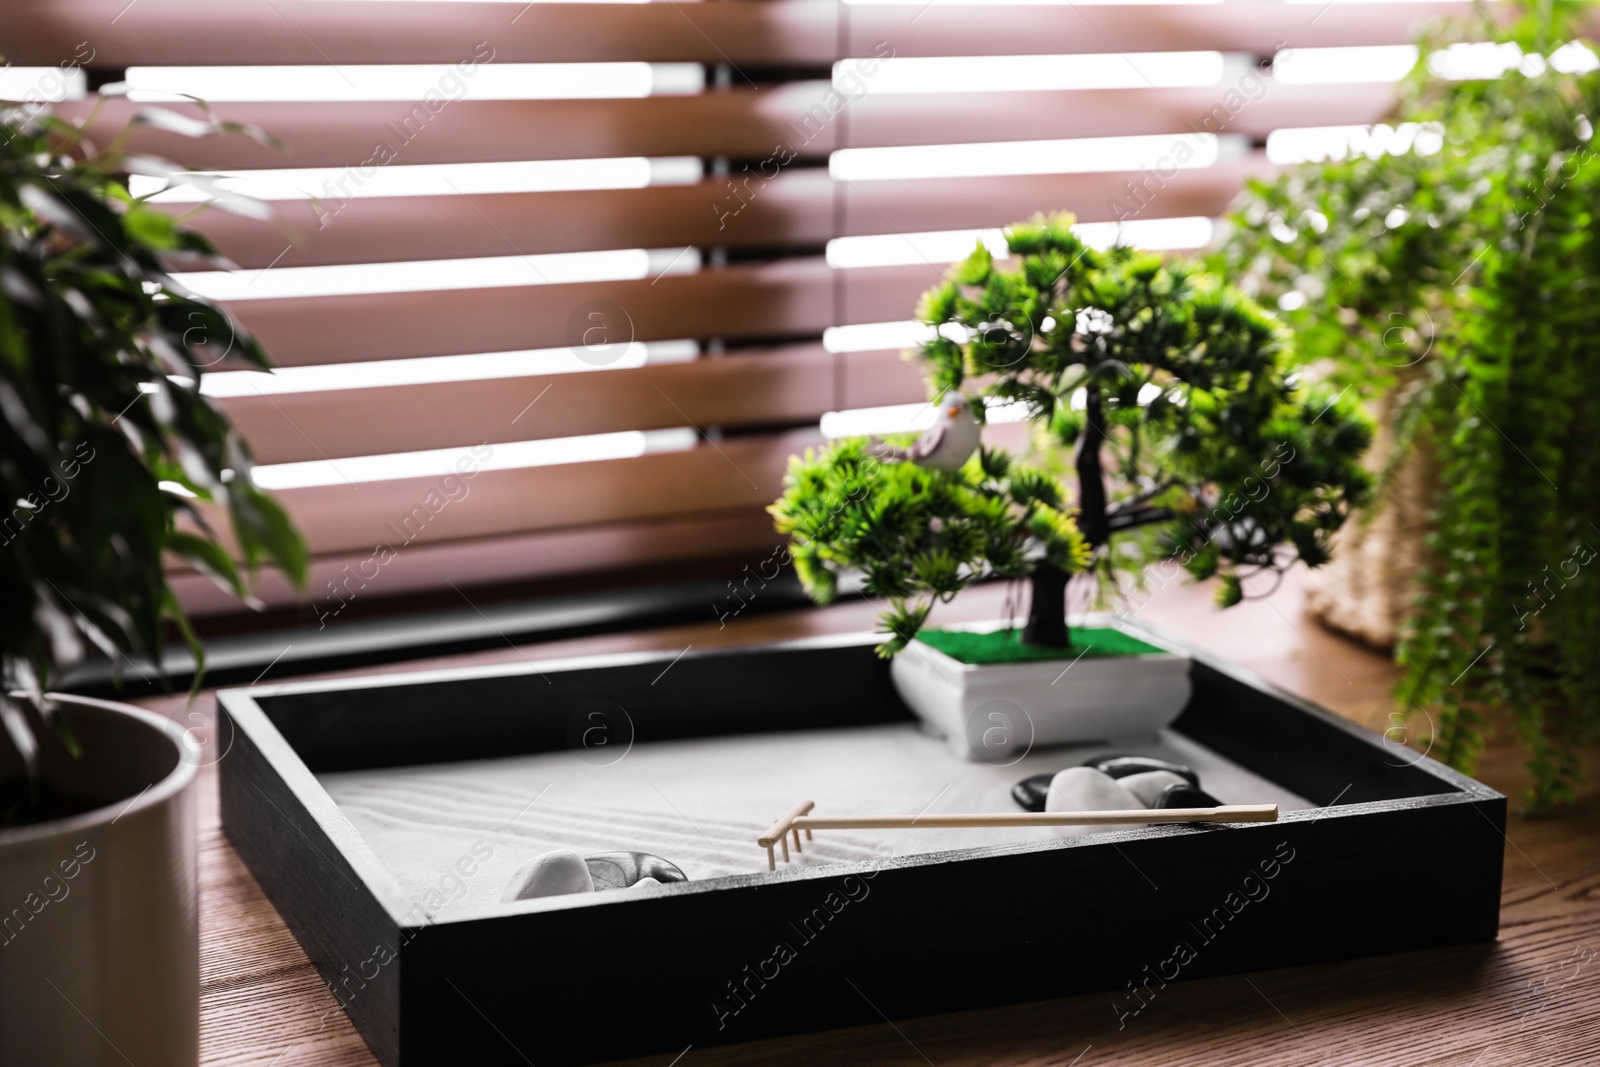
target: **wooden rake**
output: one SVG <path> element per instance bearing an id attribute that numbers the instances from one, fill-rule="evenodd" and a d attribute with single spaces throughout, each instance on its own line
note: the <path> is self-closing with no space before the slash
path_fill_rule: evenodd
<path id="1" fill-rule="evenodd" d="M 811 841 L 813 829 L 887 829 L 1057 826 L 1080 825 L 1140 825 L 1147 824 L 1276 822 L 1278 815 L 1277 805 L 1229 805 L 1201 808 L 1114 810 L 1083 812 L 961 813 L 811 817 L 814 801 L 802 801 L 790 809 L 756 840 L 758 845 L 766 850 L 770 870 L 775 870 L 775 847 L 780 847 L 784 862 L 790 862 L 789 845 L 791 836 L 795 851 L 801 851 L 801 832 Z"/>

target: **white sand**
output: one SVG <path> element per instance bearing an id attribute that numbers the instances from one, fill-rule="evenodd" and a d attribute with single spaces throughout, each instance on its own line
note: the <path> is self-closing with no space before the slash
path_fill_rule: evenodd
<path id="1" fill-rule="evenodd" d="M 516 867 L 535 854 L 564 846 L 586 853 L 638 849 L 675 862 L 692 879 L 766 870 L 765 854 L 754 839 L 799 799 L 815 800 L 817 815 L 1019 811 L 1009 794 L 1014 783 L 1029 775 L 1060 770 L 1109 749 L 1102 745 L 1039 750 L 1004 768 L 964 761 L 911 724 L 834 730 L 735 736 L 636 745 L 612 766 L 594 766 L 595 750 L 322 775 L 320 781 L 414 900 L 430 912 L 496 902 Z M 810 865 L 1048 838 L 1045 828 L 821 832 L 794 861 Z M 1281 810 L 1307 809 L 1314 805 L 1173 732 L 1137 751 L 1194 767 L 1205 789 L 1224 803 L 1277 803 Z"/>

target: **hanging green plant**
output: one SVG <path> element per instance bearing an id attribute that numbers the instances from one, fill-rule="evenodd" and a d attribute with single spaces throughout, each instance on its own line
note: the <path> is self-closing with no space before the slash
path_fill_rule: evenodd
<path id="1" fill-rule="evenodd" d="M 1600 577 L 1593 562 L 1600 542 L 1600 182 L 1592 121 L 1600 112 L 1596 56 L 1580 39 L 1592 4 L 1544 4 L 1505 27 L 1477 18 L 1444 27 L 1424 41 L 1395 119 L 1345 158 L 1301 166 L 1251 189 L 1234 216 L 1235 231 L 1212 262 L 1266 302 L 1275 302 L 1296 333 L 1299 356 L 1353 394 L 1372 398 L 1396 389 L 1398 454 L 1430 449 L 1441 469 L 1419 598 L 1399 642 L 1401 708 L 1432 720 L 1432 755 L 1471 772 L 1483 747 L 1490 709 L 1506 707 L 1530 756 L 1529 810 L 1540 811 L 1572 799 L 1584 748 L 1600 736 L 1600 660 L 1592 646 L 1600 621 Z M 1441 77 L 1466 59 L 1504 69 L 1471 79 Z"/>

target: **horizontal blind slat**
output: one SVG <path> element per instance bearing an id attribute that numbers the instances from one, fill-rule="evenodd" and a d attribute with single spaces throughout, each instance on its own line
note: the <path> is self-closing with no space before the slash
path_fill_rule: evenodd
<path id="1" fill-rule="evenodd" d="M 822 257 L 807 257 L 648 279 L 505 287 L 501 288 L 264 299 L 232 302 L 228 305 L 243 327 L 257 336 L 278 366 L 294 366 L 561 347 L 580 343 L 589 320 L 583 310 L 599 301 L 624 313 L 628 324 L 608 337 L 608 343 L 714 337 L 749 339 L 816 336 L 833 323 L 833 277 Z"/>
<path id="2" fill-rule="evenodd" d="M 10 6 L 6 47 L 8 58 L 20 65 L 51 65 L 71 58 L 86 37 L 94 49 L 93 64 L 104 67 L 188 65 L 452 64 L 474 56 L 482 43 L 493 49 L 494 62 L 673 61 L 794 65 L 826 63 L 837 54 L 839 5 L 830 0 L 724 0 L 714 3 L 576 4 L 448 3 L 408 0 L 140 0 L 49 0 Z"/>
<path id="3" fill-rule="evenodd" d="M 249 442 L 257 463 L 279 463 L 447 448 L 481 442 L 498 443 L 691 425 L 732 427 L 814 421 L 834 406 L 833 356 L 816 343 L 738 351 L 720 357 L 631 368 L 315 392 L 228 397 L 220 403 Z"/>
<path id="4" fill-rule="evenodd" d="M 680 61 L 778 66 L 824 65 L 839 56 L 841 5 L 828 0 L 720 0 L 714 3 L 575 4 L 431 3 L 424 0 L 138 0 L 51 0 L 8 13 L 7 54 L 18 65 L 51 65 L 72 58 L 80 43 L 92 36 L 95 64 L 106 68 L 137 65 L 454 63 L 470 57 L 485 42 L 498 62 L 601 61 Z M 843 55 L 870 58 L 890 46 L 898 56 L 1102 53 L 1183 50 L 1220 50 L 1267 56 L 1280 43 L 1296 47 L 1407 43 L 1425 21 L 1473 11 L 1470 3 L 1286 4 L 1263 0 L 1231 0 L 1220 4 L 1082 5 L 859 5 L 849 8 Z"/>
<path id="5" fill-rule="evenodd" d="M 1258 74 L 1246 85 L 1233 78 L 1208 86 L 944 93 L 869 94 L 848 105 L 848 147 L 881 147 L 1169 134 L 1179 137 L 1205 133 L 1241 134 L 1259 138 L 1278 128 L 1370 124 L 1386 118 L 1396 103 L 1395 87 L 1389 83 L 1359 83 L 1336 86 L 1276 82 Z"/>
<path id="6" fill-rule="evenodd" d="M 772 155 L 781 143 L 798 159 L 825 159 L 834 148 L 839 124 L 806 117 L 828 96 L 828 82 L 802 81 L 760 90 L 745 88 L 696 95 L 566 100 L 477 100 L 467 97 L 441 105 L 435 113 L 419 101 L 351 101 L 329 102 L 233 101 L 209 105 L 219 119 L 260 127 L 292 147 L 288 154 L 244 136 L 192 138 L 152 128 L 141 129 L 129 141 L 131 148 L 202 170 L 373 166 L 653 156 L 727 156 L 760 160 Z M 102 143 L 124 127 L 141 105 L 119 97 L 65 102 L 54 109 L 61 117 L 79 122 L 93 114 L 92 139 Z M 196 119 L 204 113 L 194 105 L 172 102 L 161 107 Z M 719 0 L 715 7 L 755 0 Z"/>
<path id="7" fill-rule="evenodd" d="M 905 358 L 898 350 L 844 352 L 838 355 L 841 389 L 839 408 L 845 410 L 915 403 L 926 399 L 927 386 L 923 378 L 924 368 L 918 361 Z"/>
<path id="8" fill-rule="evenodd" d="M 404 547 L 380 564 L 372 553 L 375 546 L 314 557 L 306 592 L 297 591 L 278 571 L 263 571 L 253 592 L 268 609 L 305 604 L 308 618 L 332 623 L 342 613 L 341 602 L 431 592 L 451 582 L 463 589 L 618 569 L 642 568 L 719 555 L 748 555 L 752 568 L 771 557 L 782 541 L 773 529 L 771 517 L 758 507 L 746 507 L 731 511 L 601 524 L 586 527 L 432 543 L 423 540 Z M 170 581 L 184 610 L 194 618 L 238 613 L 239 601 L 190 568 L 175 565 L 170 572 Z M 725 612 L 735 604 L 720 605 Z"/>
<path id="9" fill-rule="evenodd" d="M 766 182 L 745 202 L 722 181 L 631 189 L 357 198 L 342 202 L 277 201 L 269 205 L 290 233 L 271 223 L 214 210 L 192 219 L 190 226 L 212 239 L 221 253 L 243 268 L 278 267 L 539 254 L 645 247 L 721 246 L 739 248 L 822 247 L 833 234 L 833 188 L 825 170 L 794 170 Z M 176 215 L 192 208 L 192 204 L 174 204 L 166 209 Z"/>
<path id="10" fill-rule="evenodd" d="M 870 56 L 878 42 L 889 42 L 897 57 L 1081 54 L 1208 50 L 1267 57 L 1280 48 L 1335 47 L 1411 43 L 1428 21 L 1474 14 L 1474 5 L 1468 2 L 1288 4 L 1271 0 L 1228 0 L 1216 4 L 1082 5 L 1074 3 L 1006 6 L 982 4 L 858 5 L 849 9 L 847 56 Z"/>
<path id="11" fill-rule="evenodd" d="M 1042 211 L 1071 211 L 1082 223 L 1196 216 L 1221 215 L 1251 177 L 1266 176 L 1274 170 L 1263 153 L 1253 153 L 1246 158 L 1203 168 L 1173 171 L 1168 164 L 1148 171 L 938 179 L 903 179 L 843 183 L 843 235 L 853 236 L 1002 227 Z"/>
<path id="12" fill-rule="evenodd" d="M 260 127 L 293 146 L 288 156 L 241 135 L 195 139 L 153 129 L 139 131 L 132 147 L 200 169 L 250 169 L 291 167 L 368 168 L 344 177 L 347 189 L 357 189 L 376 166 L 653 156 L 726 156 L 758 163 L 757 173 L 768 174 L 792 160 L 822 161 L 837 147 L 877 147 L 1154 134 L 1237 133 L 1259 138 L 1282 126 L 1363 125 L 1381 120 L 1395 104 L 1394 86 L 1384 83 L 1339 86 L 1267 83 L 1253 99 L 1234 85 L 1094 90 L 867 95 L 842 106 L 838 122 L 826 104 L 827 82 L 797 82 L 777 88 L 629 99 L 522 101 L 460 99 L 426 124 L 415 119 L 415 102 L 223 102 L 212 106 L 217 117 Z M 138 105 L 106 98 L 90 130 L 102 142 L 123 126 Z M 83 119 L 93 110 L 93 101 L 73 101 L 56 107 L 62 118 Z M 201 113 L 191 105 L 162 105 L 194 117 Z M 341 195 L 332 189 L 311 191 L 331 200 Z"/>
<path id="13" fill-rule="evenodd" d="M 275 223 L 212 210 L 192 219 L 190 226 L 212 239 L 222 254 L 244 269 L 541 254 L 639 247 L 719 246 L 743 249 L 818 249 L 832 237 L 838 221 L 845 236 L 1002 226 L 1045 209 L 1071 210 L 1085 223 L 1118 219 L 1113 200 L 1129 201 L 1128 182 L 1147 187 L 1140 219 L 1220 214 L 1249 178 L 1272 171 L 1260 153 L 1243 160 L 1153 177 L 1137 172 L 897 180 L 834 184 L 823 170 L 795 170 L 731 191 L 726 180 L 625 190 L 357 198 L 342 203 L 274 202 Z M 194 206 L 174 204 L 166 209 L 177 215 Z M 835 192 L 841 197 L 842 214 L 835 220 Z"/>
<path id="14" fill-rule="evenodd" d="M 729 439 L 686 450 L 580 463 L 479 471 L 470 478 L 447 484 L 439 477 L 419 477 L 279 489 L 274 496 L 292 513 L 313 555 L 358 551 L 411 538 L 429 543 L 767 505 L 778 495 L 789 456 L 821 441 L 815 429 Z"/>
<path id="15" fill-rule="evenodd" d="M 896 266 L 849 268 L 839 285 L 840 315 L 834 321 L 834 273 L 820 257 L 732 267 L 658 279 L 511 287 L 488 289 L 284 298 L 231 303 L 233 314 L 266 346 L 281 367 L 561 347 L 578 344 L 586 320 L 581 310 L 598 302 L 625 313 L 632 340 L 649 341 L 714 337 L 738 341 L 817 336 L 830 326 L 906 320 L 921 294 L 941 280 L 949 264 L 928 262 Z"/>
<path id="16" fill-rule="evenodd" d="M 840 324 L 847 325 L 905 320 L 911 317 L 922 293 L 940 282 L 948 268 L 949 264 L 925 262 L 898 266 L 851 268 L 844 272 L 846 276 L 840 288 Z"/>

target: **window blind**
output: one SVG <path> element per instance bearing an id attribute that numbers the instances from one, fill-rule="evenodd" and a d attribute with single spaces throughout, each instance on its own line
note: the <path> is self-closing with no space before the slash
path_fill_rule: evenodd
<path id="1" fill-rule="evenodd" d="M 1184 246 L 1255 175 L 1270 171 L 1272 134 L 1287 129 L 1368 127 L 1390 109 L 1395 74 L 1372 57 L 1410 40 L 1424 20 L 1468 10 L 1466 3 L 1360 3 L 992 4 L 743 0 L 577 3 L 368 0 L 58 0 L 8 12 L 5 51 L 16 68 L 83 65 L 94 86 L 126 77 L 130 95 L 63 100 L 54 107 L 104 141 L 150 100 L 198 117 L 176 92 L 208 97 L 218 117 L 264 128 L 290 146 L 289 155 L 245 137 L 187 138 L 151 125 L 131 147 L 219 175 L 222 185 L 263 193 L 275 222 L 210 209 L 193 220 L 240 269 L 232 277 L 191 276 L 196 290 L 218 294 L 284 370 L 270 379 L 220 363 L 206 377 L 314 549 L 313 601 L 342 586 L 374 596 L 767 551 L 776 542 L 763 507 L 777 495 L 787 456 L 819 441 L 823 414 L 923 401 L 919 372 L 898 355 L 917 297 L 984 232 L 1042 210 L 1073 210 L 1084 224 Z M 181 601 L 199 616 L 238 608 L 196 575 L 176 573 Z M 1311 79 L 1270 77 L 1260 63 L 1321 54 Z M 295 593 L 272 578 L 261 593 L 269 604 L 291 604 Z M 181 214 L 207 193 L 177 191 L 164 197 Z"/>

